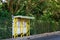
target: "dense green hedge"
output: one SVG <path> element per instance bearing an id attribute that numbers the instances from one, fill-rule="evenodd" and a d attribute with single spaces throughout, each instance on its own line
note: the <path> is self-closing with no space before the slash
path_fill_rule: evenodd
<path id="1" fill-rule="evenodd" d="M 11 13 L 10 13 L 6 10 L 0 10 L 0 39 L 3 38 L 10 38 L 12 35 L 11 36 L 12 32 L 12 27 L 11 29 L 12 25 L 12 22 Z"/>

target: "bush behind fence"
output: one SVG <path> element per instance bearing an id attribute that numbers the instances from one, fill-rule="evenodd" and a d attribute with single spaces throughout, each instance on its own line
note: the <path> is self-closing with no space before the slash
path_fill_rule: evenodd
<path id="1" fill-rule="evenodd" d="M 31 24 L 30 24 L 31 25 L 30 32 L 31 32 L 31 35 L 34 35 L 34 34 L 46 33 L 46 32 L 54 32 L 54 31 L 60 31 L 60 21 L 59 22 L 55 22 L 55 21 L 31 20 Z M 1 23 L 1 21 L 0 21 L 0 39 L 4 39 L 4 38 L 11 38 L 12 37 L 12 20 L 10 21 L 10 20 L 4 22 L 9 22 L 7 24 L 3 22 Z M 3 23 L 3 24 L 2 24 Z"/>
<path id="2" fill-rule="evenodd" d="M 40 20 L 36 20 L 32 22 L 31 25 L 31 34 L 37 34 L 49 32 L 60 31 L 60 20 L 59 22 L 51 21 L 46 21 Z"/>

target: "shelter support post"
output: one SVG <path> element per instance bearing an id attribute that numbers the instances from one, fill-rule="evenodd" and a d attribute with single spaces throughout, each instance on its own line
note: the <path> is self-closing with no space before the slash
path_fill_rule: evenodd
<path id="1" fill-rule="evenodd" d="M 17 24 L 17 19 L 15 17 L 14 22 L 14 38 L 18 37 L 17 30 L 18 29 L 17 26 L 16 22 Z"/>
<path id="2" fill-rule="evenodd" d="M 26 24 L 27 31 L 26 36 L 29 36 L 30 34 L 30 20 L 27 20 L 27 24 L 26 22 L 27 26 Z"/>

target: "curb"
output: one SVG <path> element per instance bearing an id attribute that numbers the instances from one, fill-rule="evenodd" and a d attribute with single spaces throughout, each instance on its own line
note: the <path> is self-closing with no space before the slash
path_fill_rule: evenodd
<path id="1" fill-rule="evenodd" d="M 32 39 L 40 37 L 43 37 L 55 35 L 60 35 L 60 31 L 56 31 L 58 32 L 54 32 L 46 33 L 34 35 L 27 37 L 28 38 Z"/>
<path id="2" fill-rule="evenodd" d="M 60 31 L 55 31 L 57 32 L 53 32 L 40 34 L 28 36 L 27 37 L 25 36 L 21 38 L 22 37 L 20 37 L 13 39 L 15 38 L 5 39 L 3 40 L 28 40 L 37 38 L 42 37 L 50 36 L 55 35 L 60 35 Z"/>

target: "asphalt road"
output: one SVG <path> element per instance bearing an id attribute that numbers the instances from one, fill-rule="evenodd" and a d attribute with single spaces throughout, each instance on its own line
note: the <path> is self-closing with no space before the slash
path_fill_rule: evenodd
<path id="1" fill-rule="evenodd" d="M 52 36 L 40 37 L 40 38 L 28 39 L 21 39 L 24 40 L 60 40 L 60 35 L 52 35 Z M 8 40 L 22 40 L 19 38 L 17 39 L 5 39 Z"/>
<path id="2" fill-rule="evenodd" d="M 60 40 L 60 35 L 51 35 L 53 36 L 48 36 L 39 38 L 31 39 L 32 40 Z"/>

